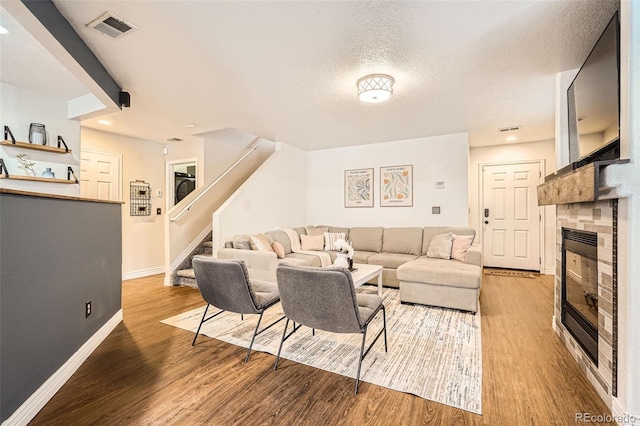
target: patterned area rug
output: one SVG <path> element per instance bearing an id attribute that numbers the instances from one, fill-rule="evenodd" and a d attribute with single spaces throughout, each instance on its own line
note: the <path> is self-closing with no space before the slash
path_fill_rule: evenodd
<path id="1" fill-rule="evenodd" d="M 497 269 L 488 269 L 486 268 L 482 271 L 487 275 L 504 276 L 518 278 L 529 278 L 533 279 L 536 278 L 536 274 L 524 271 L 507 270 Z"/>
<path id="2" fill-rule="evenodd" d="M 384 344 L 381 336 L 362 363 L 361 380 L 476 413 L 481 415 L 482 387 L 482 376 L 480 312 L 475 315 L 454 310 L 399 304 L 398 290 L 385 288 L 383 296 L 387 314 L 388 340 L 388 353 L 384 353 Z M 284 343 L 282 357 L 300 363 L 349 377 L 355 378 L 361 341 L 361 336 L 357 334 L 334 334 L 317 330 L 313 337 L 310 329 L 303 327 Z M 257 320 L 257 315 L 245 316 L 245 321 L 240 321 L 240 315 L 226 312 L 203 325 L 201 334 L 247 348 Z M 284 325 L 284 321 L 255 338 L 253 349 L 276 355 Z M 161 321 L 162 323 L 195 332 L 204 311 L 204 306 Z M 268 324 L 283 314 L 279 304 L 266 311 L 262 324 Z M 378 315 L 369 325 L 367 345 L 382 324 L 382 314 Z M 377 289 L 365 285 L 357 291 L 375 294 Z"/>

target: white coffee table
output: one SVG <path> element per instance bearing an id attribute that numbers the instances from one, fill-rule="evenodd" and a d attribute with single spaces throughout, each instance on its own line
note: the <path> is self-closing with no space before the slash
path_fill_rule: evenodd
<path id="1" fill-rule="evenodd" d="M 378 293 L 381 298 L 382 296 L 382 271 L 383 267 L 378 265 L 364 264 L 360 264 L 354 263 L 353 267 L 357 269 L 356 271 L 352 272 L 352 278 L 355 288 L 359 287 L 367 282 L 373 278 L 377 276 L 378 286 Z"/>

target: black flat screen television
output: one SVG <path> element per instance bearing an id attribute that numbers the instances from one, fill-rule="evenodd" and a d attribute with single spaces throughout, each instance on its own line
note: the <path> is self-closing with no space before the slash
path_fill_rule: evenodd
<path id="1" fill-rule="evenodd" d="M 619 112 L 620 108 L 619 83 L 619 18 L 616 12 L 582 66 L 567 92 L 568 102 L 570 158 L 576 168 L 594 161 L 617 159 L 620 157 L 619 138 Z"/>

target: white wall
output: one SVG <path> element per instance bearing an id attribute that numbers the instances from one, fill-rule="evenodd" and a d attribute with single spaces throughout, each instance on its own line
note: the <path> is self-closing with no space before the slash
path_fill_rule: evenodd
<path id="1" fill-rule="evenodd" d="M 22 153 L 26 154 L 28 160 L 36 162 L 35 169 L 39 177 L 47 167 L 51 167 L 57 179 L 67 179 L 67 166 L 71 166 L 78 177 L 80 177 L 79 158 L 80 136 L 80 122 L 67 119 L 68 105 L 66 100 L 51 97 L 0 82 L 0 124 L 9 126 L 14 136 L 17 141 L 28 142 L 29 127 L 31 123 L 37 123 L 44 124 L 47 132 L 47 145 L 57 147 L 57 136 L 61 135 L 73 153 L 67 154 L 60 154 L 0 146 L 0 155 L 9 170 L 10 174 L 25 176 L 26 174 L 19 166 L 16 156 Z M 80 196 L 79 184 L 63 184 L 48 182 L 37 182 L 0 179 L 0 187 L 10 189 L 71 196 Z"/>
<path id="2" fill-rule="evenodd" d="M 543 160 L 544 167 L 542 171 L 543 177 L 555 171 L 555 144 L 554 140 L 475 148 L 470 148 L 469 175 L 469 193 L 470 213 L 469 222 L 472 227 L 480 232 L 482 226 L 479 201 L 481 190 L 481 164 L 533 160 Z M 545 274 L 555 275 L 555 225 L 556 215 L 555 206 L 543 206 L 544 216 L 544 246 L 543 251 Z M 480 242 L 482 236 L 479 232 Z"/>
<path id="3" fill-rule="evenodd" d="M 122 228 L 123 256 L 122 265 L 123 279 L 127 279 L 160 273 L 164 272 L 164 224 L 162 216 L 156 215 L 156 207 L 162 208 L 162 214 L 165 215 L 165 173 L 163 145 L 149 141 L 83 127 L 81 131 L 82 139 L 82 148 L 122 155 L 122 199 L 125 203 L 122 207 Z M 151 184 L 152 200 L 151 216 L 130 216 L 130 198 L 129 183 L 135 180 L 143 180 Z M 163 192 L 162 197 L 157 197 L 156 192 L 160 188 Z"/>
<path id="4" fill-rule="evenodd" d="M 336 226 L 380 226 L 389 227 L 412 226 L 436 226 L 441 225 L 468 226 L 468 133 L 455 134 L 325 150 L 308 152 L 307 193 L 308 214 L 306 222 L 310 224 L 326 224 Z M 380 166 L 413 165 L 413 180 L 414 200 L 413 207 L 380 207 Z M 344 170 L 374 167 L 374 208 L 344 208 Z M 441 215 L 432 215 L 432 206 L 441 206 Z M 436 189 L 436 181 L 445 181 L 445 189 Z"/>
<path id="5" fill-rule="evenodd" d="M 306 169 L 307 165 L 307 153 L 295 147 L 279 142 L 280 150 L 272 156 L 230 197 L 224 205 L 213 214 L 214 252 L 237 234 L 251 234 L 260 233 L 282 227 L 294 227 L 306 225 L 307 207 L 306 193 L 307 187 Z"/>
<path id="6" fill-rule="evenodd" d="M 224 129 L 218 131 L 206 133 L 202 135 L 204 139 L 204 159 L 206 166 L 204 173 L 204 180 L 206 184 L 214 181 L 244 153 L 246 148 L 256 137 L 256 136 L 234 129 Z"/>

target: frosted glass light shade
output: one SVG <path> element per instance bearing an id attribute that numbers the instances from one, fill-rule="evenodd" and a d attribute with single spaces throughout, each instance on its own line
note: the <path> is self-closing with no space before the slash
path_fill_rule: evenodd
<path id="1" fill-rule="evenodd" d="M 385 101 L 391 98 L 393 94 L 393 88 L 394 80 L 391 76 L 379 74 L 365 76 L 357 81 L 358 97 L 361 101 L 369 103 L 376 103 Z"/>

